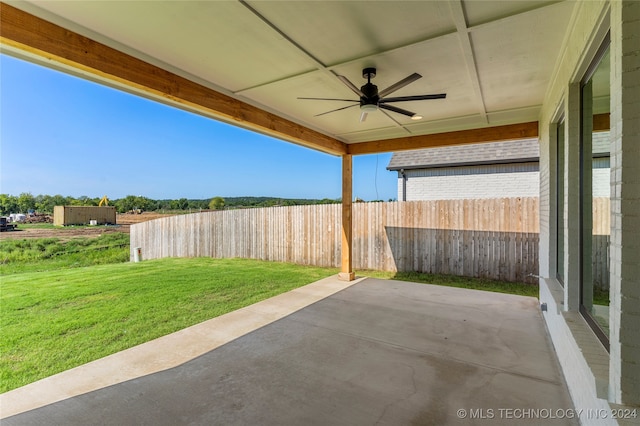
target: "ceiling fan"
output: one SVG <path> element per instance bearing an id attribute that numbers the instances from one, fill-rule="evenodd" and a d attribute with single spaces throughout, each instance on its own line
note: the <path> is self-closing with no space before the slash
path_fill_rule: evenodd
<path id="1" fill-rule="evenodd" d="M 379 92 L 377 86 L 371 83 L 371 79 L 376 76 L 376 68 L 365 68 L 362 73 L 363 77 L 367 79 L 367 83 L 359 89 L 345 77 L 341 75 L 337 75 L 338 79 L 357 95 L 359 96 L 359 100 L 327 98 L 318 98 L 300 97 L 297 99 L 312 100 L 325 100 L 350 102 L 355 104 L 318 114 L 315 117 L 350 108 L 359 104 L 361 112 L 360 123 L 366 120 L 368 113 L 373 112 L 379 109 L 392 120 L 399 124 L 393 117 L 385 111 L 390 111 L 407 116 L 414 120 L 422 119 L 422 116 L 410 111 L 387 104 L 389 103 L 424 100 L 441 99 L 446 98 L 446 94 L 435 94 L 393 97 L 385 97 L 388 95 L 421 78 L 420 74 L 414 73 L 383 90 Z"/>

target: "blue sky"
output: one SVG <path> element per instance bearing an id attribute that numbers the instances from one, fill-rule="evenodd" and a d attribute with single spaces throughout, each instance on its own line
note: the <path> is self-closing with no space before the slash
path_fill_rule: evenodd
<path id="1" fill-rule="evenodd" d="M 8 56 L 0 54 L 0 193 L 18 195 L 23 192 L 38 194 L 119 198 L 129 195 L 140 195 L 155 199 L 202 199 L 218 196 L 270 196 L 288 198 L 341 198 L 341 162 L 340 158 L 238 128 Z M 397 198 L 396 174 L 386 170 L 391 154 L 354 157 L 354 195 L 365 200 Z"/>

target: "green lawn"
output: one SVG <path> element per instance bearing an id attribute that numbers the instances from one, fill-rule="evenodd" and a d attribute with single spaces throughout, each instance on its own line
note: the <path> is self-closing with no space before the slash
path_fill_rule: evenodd
<path id="1" fill-rule="evenodd" d="M 31 272 L 2 276 L 0 323 L 2 334 L 0 341 L 0 392 L 6 391 L 212 318 L 337 273 L 337 270 L 251 260 L 198 258 L 192 259 L 176 259 L 172 258 L 134 263 L 111 264 L 44 272 Z"/>
<path id="2" fill-rule="evenodd" d="M 58 238 L 34 239 L 9 239 L 0 241 L 0 271 L 3 275 L 28 272 L 48 271 L 104 264 L 121 263 L 129 260 L 129 235 L 125 233 L 113 233 L 94 238 L 77 237 L 62 243 Z"/>
<path id="3" fill-rule="evenodd" d="M 337 273 L 336 269 L 319 268 L 243 259 L 214 259 L 208 258 L 151 260 L 138 263 L 129 263 L 129 235 L 116 233 L 94 238 L 79 238 L 64 242 L 57 239 L 8 240 L 0 241 L 0 331 L 0 393 L 184 328 Z M 359 275 L 501 292 L 537 297 L 538 287 L 533 285 L 442 275 L 361 271 Z"/>
<path id="4" fill-rule="evenodd" d="M 21 223 L 19 224 L 18 225 L 19 229 L 62 229 L 61 227 L 54 225 L 51 223 Z"/>

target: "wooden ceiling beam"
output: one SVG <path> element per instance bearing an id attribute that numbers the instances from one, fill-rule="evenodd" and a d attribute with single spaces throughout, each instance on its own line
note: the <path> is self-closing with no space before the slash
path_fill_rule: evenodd
<path id="1" fill-rule="evenodd" d="M 380 153 L 455 145 L 512 140 L 538 137 L 538 122 L 523 123 L 450 132 L 426 135 L 412 136 L 400 138 L 358 143 L 348 145 L 348 153 L 352 155 L 356 155 Z"/>
<path id="2" fill-rule="evenodd" d="M 598 114 L 593 115 L 593 131 L 596 132 L 606 131 L 610 130 L 610 113 L 604 113 Z"/>
<path id="3" fill-rule="evenodd" d="M 15 49 L 29 53 L 46 60 L 53 60 L 65 66 L 88 73 L 101 80 L 131 89 L 135 92 L 194 112 L 261 133 L 331 154 L 342 155 L 347 153 L 346 143 L 323 134 L 201 85 L 88 38 L 37 17 L 4 3 L 0 3 L 0 42 Z"/>

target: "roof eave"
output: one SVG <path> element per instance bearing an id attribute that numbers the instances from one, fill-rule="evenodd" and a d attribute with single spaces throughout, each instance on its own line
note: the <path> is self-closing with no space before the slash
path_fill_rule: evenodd
<path id="1" fill-rule="evenodd" d="M 527 158 L 509 159 L 489 161 L 462 162 L 450 163 L 444 163 L 424 165 L 396 166 L 388 166 L 386 170 L 393 171 L 423 169 L 430 169 L 452 167 L 460 167 L 484 165 L 505 164 L 518 164 L 535 162 L 539 162 L 539 157 L 529 157 Z"/>

